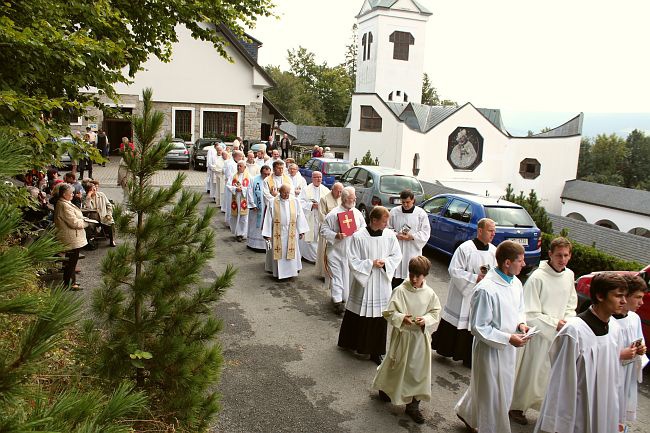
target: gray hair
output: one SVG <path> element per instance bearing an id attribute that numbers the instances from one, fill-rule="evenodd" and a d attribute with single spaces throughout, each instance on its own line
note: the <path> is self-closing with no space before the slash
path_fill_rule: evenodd
<path id="1" fill-rule="evenodd" d="M 74 189 L 75 189 L 73 185 L 66 183 L 61 183 L 59 187 L 59 197 L 63 197 L 63 195 L 68 191 L 72 191 L 74 194 Z"/>
<path id="2" fill-rule="evenodd" d="M 296 168 L 298 168 L 298 165 L 294 163 L 290 163 L 288 166 L 289 170 L 290 169 L 295 167 Z"/>
<path id="3" fill-rule="evenodd" d="M 356 194 L 354 187 L 350 186 L 346 187 L 344 187 L 342 192 L 341 199 L 343 201 L 345 201 L 350 195 L 355 194 Z"/>

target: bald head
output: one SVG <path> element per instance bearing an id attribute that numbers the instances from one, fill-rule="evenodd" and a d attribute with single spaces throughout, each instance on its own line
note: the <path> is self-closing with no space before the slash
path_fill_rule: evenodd
<path id="1" fill-rule="evenodd" d="M 282 184 L 279 189 L 280 197 L 285 200 L 289 198 L 290 192 L 291 190 L 290 186 L 286 185 L 287 184 Z"/>
<path id="2" fill-rule="evenodd" d="M 341 197 L 344 187 L 342 183 L 338 182 L 335 182 L 332 187 L 331 193 L 334 198 L 337 199 Z"/>

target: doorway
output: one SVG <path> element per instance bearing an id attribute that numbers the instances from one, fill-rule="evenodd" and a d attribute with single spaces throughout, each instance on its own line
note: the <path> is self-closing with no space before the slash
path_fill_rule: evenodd
<path id="1" fill-rule="evenodd" d="M 133 109 L 121 107 L 119 111 L 126 116 L 124 118 L 106 117 L 104 118 L 103 127 L 109 140 L 110 150 L 110 154 L 118 154 L 122 137 L 127 137 L 131 142 L 133 139 L 132 123 L 130 119 Z"/>

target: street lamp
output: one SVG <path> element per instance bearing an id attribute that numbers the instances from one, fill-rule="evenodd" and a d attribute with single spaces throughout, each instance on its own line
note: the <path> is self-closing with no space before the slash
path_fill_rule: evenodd
<path id="1" fill-rule="evenodd" d="M 415 153 L 413 158 L 413 162 L 412 171 L 414 176 L 416 176 L 419 174 L 420 170 L 420 158 L 419 153 Z"/>

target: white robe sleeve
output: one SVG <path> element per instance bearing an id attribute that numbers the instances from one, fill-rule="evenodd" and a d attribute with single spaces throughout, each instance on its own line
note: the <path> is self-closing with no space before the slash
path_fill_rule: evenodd
<path id="1" fill-rule="evenodd" d="M 383 317 L 390 323 L 393 328 L 399 330 L 397 331 L 402 331 L 403 320 L 407 313 L 405 305 L 401 291 L 396 289 L 392 293 L 386 310 L 382 312 Z"/>
<path id="2" fill-rule="evenodd" d="M 469 258 L 462 244 L 456 251 L 453 256 L 448 269 L 451 278 L 464 297 L 472 293 L 474 288 L 477 283 L 478 274 L 474 274 L 474 273 L 465 269 L 467 267 Z"/>
<path id="3" fill-rule="evenodd" d="M 247 209 L 256 208 L 254 196 L 254 181 L 250 181 L 252 182 L 248 185 L 250 186 L 246 188 L 246 193 L 245 195 L 247 203 Z"/>
<path id="4" fill-rule="evenodd" d="M 368 284 L 369 278 L 373 268 L 373 259 L 365 259 L 361 258 L 366 254 L 362 254 L 364 240 L 353 236 L 348 253 L 349 255 L 350 274 L 365 288 Z"/>
<path id="5" fill-rule="evenodd" d="M 303 234 L 309 232 L 309 226 L 306 218 L 302 208 L 300 207 L 300 203 L 298 199 L 296 199 L 296 229 L 298 234 Z"/>
<path id="6" fill-rule="evenodd" d="M 552 338 L 555 334 L 558 322 L 561 319 L 544 313 L 541 311 L 543 310 L 540 295 L 540 291 L 543 290 L 543 281 L 534 275 L 531 275 L 524 286 L 524 302 L 526 309 L 526 316 L 528 320 L 536 319 L 539 322 L 543 323 L 545 327 L 550 328 L 545 330 L 539 329 Z"/>
<path id="7" fill-rule="evenodd" d="M 430 226 L 428 218 L 425 212 L 418 212 L 418 226 L 416 230 L 410 232 L 414 238 L 412 242 L 414 242 L 418 249 L 423 249 L 430 237 Z"/>
<path id="8" fill-rule="evenodd" d="M 490 295 L 486 290 L 479 289 L 475 291 L 471 301 L 470 320 L 470 328 L 474 337 L 491 347 L 497 349 L 503 349 L 508 345 L 511 334 L 501 331 L 493 326 L 493 315 L 494 301 Z"/>
<path id="9" fill-rule="evenodd" d="M 272 238 L 272 232 L 273 220 L 272 222 L 273 214 L 272 216 L 273 201 L 271 201 L 267 207 L 265 213 L 262 230 L 262 236 L 266 238 Z"/>
<path id="10" fill-rule="evenodd" d="M 338 233 L 338 220 L 336 215 L 331 215 L 326 218 L 321 226 L 320 231 L 321 236 L 327 240 L 330 245 L 334 245 L 335 243 L 341 241 L 335 238 Z M 335 229 L 331 224 L 336 224 Z"/>
<path id="11" fill-rule="evenodd" d="M 424 332 L 430 336 L 434 331 L 434 325 L 439 322 L 440 319 L 441 305 L 438 297 L 432 289 L 432 295 L 429 303 L 427 307 L 427 312 L 423 316 L 425 323 L 425 327 Z"/>
<path id="12" fill-rule="evenodd" d="M 384 266 L 385 268 L 385 274 L 391 282 L 396 270 L 400 265 L 402 259 L 402 255 L 398 240 L 394 234 L 391 231 L 391 236 L 384 238 L 389 244 L 389 254 L 387 257 L 383 258 L 385 262 Z"/>

